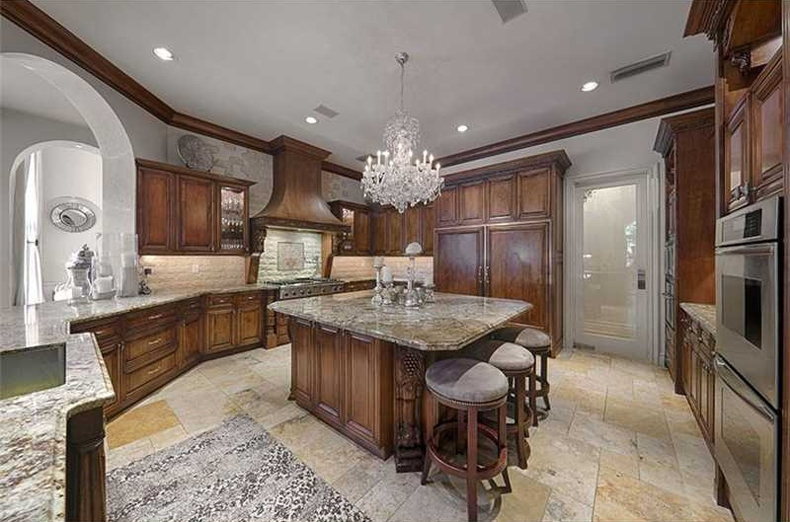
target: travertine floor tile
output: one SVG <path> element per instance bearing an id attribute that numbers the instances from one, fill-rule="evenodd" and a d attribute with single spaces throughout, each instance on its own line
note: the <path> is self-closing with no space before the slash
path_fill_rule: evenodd
<path id="1" fill-rule="evenodd" d="M 580 502 L 571 496 L 560 493 L 556 491 L 551 491 L 542 520 L 544 522 L 588 522 L 592 520 L 593 511 L 593 507 Z M 531 519 L 521 519 L 524 520 L 533 520 Z"/>
<path id="2" fill-rule="evenodd" d="M 169 404 L 165 400 L 161 400 L 135 408 L 123 414 L 107 426 L 106 431 L 109 448 L 116 448 L 165 430 L 179 425 L 179 421 Z"/>

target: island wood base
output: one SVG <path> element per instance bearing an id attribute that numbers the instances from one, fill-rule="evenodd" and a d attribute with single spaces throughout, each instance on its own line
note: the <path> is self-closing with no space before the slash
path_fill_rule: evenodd
<path id="1" fill-rule="evenodd" d="M 106 493 L 105 489 L 104 414 L 100 406 L 89 410 L 78 413 L 69 418 L 67 426 L 66 497 L 66 521 L 74 521 L 97 522 L 106 520 Z"/>
<path id="2" fill-rule="evenodd" d="M 317 417 L 382 459 L 387 459 L 394 451 L 397 472 L 421 471 L 424 455 L 424 429 L 432 412 L 423 406 L 425 369 L 433 354 L 397 345 L 386 341 L 297 318 L 291 318 L 289 324 L 291 339 L 292 360 L 291 399 Z"/>

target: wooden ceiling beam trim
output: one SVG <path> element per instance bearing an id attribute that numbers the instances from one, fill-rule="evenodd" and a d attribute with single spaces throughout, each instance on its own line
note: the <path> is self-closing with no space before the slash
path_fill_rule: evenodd
<path id="1" fill-rule="evenodd" d="M 186 114 L 175 112 L 172 117 L 167 123 L 175 127 L 194 132 L 255 150 L 266 153 L 271 153 L 271 146 L 270 142 L 203 120 Z"/>
<path id="2" fill-rule="evenodd" d="M 443 168 L 538 145 L 638 121 L 714 103 L 714 91 L 712 85 L 698 89 L 610 112 L 535 132 L 450 155 L 439 159 Z"/>
<path id="3" fill-rule="evenodd" d="M 329 172 L 355 180 L 359 181 L 362 177 L 361 173 L 352 169 L 327 161 L 322 161 L 322 170 Z"/>

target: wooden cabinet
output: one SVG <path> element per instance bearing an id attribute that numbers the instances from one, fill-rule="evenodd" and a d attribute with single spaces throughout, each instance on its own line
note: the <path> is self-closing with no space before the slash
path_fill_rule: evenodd
<path id="1" fill-rule="evenodd" d="M 206 348 L 208 352 L 218 352 L 253 345 L 259 345 L 263 343 L 264 335 L 264 323 L 266 315 L 262 303 L 262 297 L 260 292 L 252 292 L 233 295 L 215 295 L 209 296 L 206 314 Z"/>
<path id="2" fill-rule="evenodd" d="M 340 425 L 343 419 L 344 385 L 345 378 L 344 373 L 342 349 L 342 339 L 337 328 L 317 324 L 313 333 L 315 370 L 314 393 L 315 411 L 318 416 L 331 424 Z"/>
<path id="3" fill-rule="evenodd" d="M 173 250 L 173 213 L 175 201 L 174 192 L 174 179 L 170 173 L 154 169 L 139 167 L 137 175 L 137 229 L 140 253 L 167 253 Z"/>
<path id="4" fill-rule="evenodd" d="M 292 341 L 291 380 L 291 396 L 297 403 L 380 457 L 387 458 L 392 452 L 394 428 L 393 423 L 393 344 L 334 328 L 291 317 L 290 328 Z"/>
<path id="5" fill-rule="evenodd" d="M 183 322 L 181 329 L 179 344 L 179 366 L 189 365 L 197 361 L 204 350 L 203 344 L 204 340 L 204 325 L 203 314 L 199 311 L 190 311 L 183 318 Z"/>
<path id="6" fill-rule="evenodd" d="M 338 200 L 328 203 L 334 215 L 350 228 L 350 232 L 336 234 L 333 239 L 335 243 L 334 248 L 335 255 L 369 255 L 373 253 L 372 242 L 373 233 L 371 219 L 371 209 L 366 206 L 351 202 Z"/>
<path id="7" fill-rule="evenodd" d="M 665 170 L 665 200 L 666 216 L 664 294 L 664 322 L 666 354 L 666 363 L 675 382 L 675 391 L 682 394 L 686 388 L 684 380 L 677 377 L 685 373 L 684 365 L 691 362 L 678 356 L 680 338 L 676 335 L 680 301 L 713 305 L 715 301 L 715 260 L 714 251 L 716 212 L 715 137 L 715 114 L 713 109 L 708 108 L 662 119 L 659 128 L 654 147 L 664 158 Z"/>
<path id="8" fill-rule="evenodd" d="M 533 309 L 512 321 L 517 323 L 526 324 L 545 331 L 561 331 L 557 326 L 549 324 L 553 317 L 557 320 L 562 320 L 551 313 L 553 295 L 550 268 L 550 225 L 547 221 L 489 228 L 487 240 L 488 259 L 486 264 L 485 283 L 485 295 L 493 297 L 525 300 L 533 305 Z"/>
<path id="9" fill-rule="evenodd" d="M 484 227 L 476 227 L 471 229 L 447 229 L 437 230 L 434 258 L 434 278 L 437 289 L 442 292 L 475 295 L 483 295 L 484 245 Z"/>
<path id="10" fill-rule="evenodd" d="M 206 314 L 206 350 L 210 353 L 229 349 L 235 347 L 234 337 L 234 333 L 236 329 L 236 314 L 233 305 L 215 305 L 208 308 Z"/>
<path id="11" fill-rule="evenodd" d="M 215 207 L 215 185 L 213 180 L 185 175 L 176 176 L 178 205 L 176 214 L 177 250 L 185 252 L 203 252 L 215 250 L 215 229 L 214 225 Z"/>
<path id="12" fill-rule="evenodd" d="M 462 225 L 475 225 L 484 223 L 486 220 L 486 194 L 487 182 L 483 180 L 459 184 L 458 222 Z"/>
<path id="13" fill-rule="evenodd" d="M 683 372 L 683 380 L 686 391 L 687 400 L 703 435 L 708 444 L 712 446 L 714 434 L 715 395 L 715 372 L 712 365 L 713 356 L 715 352 L 715 339 L 707 330 L 682 310 L 680 325 L 680 332 L 683 337 L 681 346 L 683 351 L 682 358 L 686 363 Z"/>
<path id="14" fill-rule="evenodd" d="M 782 159 L 782 150 L 785 128 L 782 122 L 784 111 L 784 99 L 782 95 L 782 69 L 781 64 L 782 52 L 780 49 L 755 77 L 751 84 L 731 93 L 731 97 L 737 100 L 731 104 L 724 104 L 725 120 L 722 127 L 723 141 L 722 190 L 721 197 L 724 214 L 751 203 L 782 193 L 784 186 L 784 175 Z"/>
<path id="15" fill-rule="evenodd" d="M 435 203 L 434 277 L 438 291 L 524 300 L 533 304 L 533 310 L 515 319 L 519 323 L 542 329 L 552 337 L 554 354 L 558 353 L 562 346 L 563 288 L 562 274 L 563 210 L 562 176 L 571 163 L 563 150 L 449 175 L 445 179 L 446 186 L 441 197 Z"/>
<path id="16" fill-rule="evenodd" d="M 137 228 L 140 254 L 244 254 L 249 250 L 248 243 L 249 187 L 253 182 L 201 172 L 167 164 L 138 159 L 137 194 Z"/>
<path id="17" fill-rule="evenodd" d="M 433 205 L 419 205 L 415 207 L 410 207 L 402 214 L 392 207 L 377 207 L 370 215 L 372 234 L 372 249 L 374 254 L 398 256 L 404 255 L 406 246 L 412 242 L 419 242 L 423 248 L 423 255 L 431 255 L 433 251 L 434 209 Z"/>

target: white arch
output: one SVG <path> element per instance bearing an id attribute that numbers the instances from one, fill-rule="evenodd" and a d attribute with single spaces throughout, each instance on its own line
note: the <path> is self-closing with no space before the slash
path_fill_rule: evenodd
<path id="1" fill-rule="evenodd" d="M 14 63 L 26 68 L 54 87 L 68 99 L 84 119 L 95 137 L 102 160 L 102 214 L 104 232 L 130 233 L 135 231 L 135 186 L 136 172 L 133 148 L 121 121 L 109 104 L 87 81 L 68 69 L 45 58 L 25 53 L 2 52 L 0 56 L 0 71 L 5 65 Z M 10 220 L 4 217 L 0 222 L 7 229 L 5 235 L 8 247 L 6 258 L 0 261 L 0 265 L 8 266 L 8 273 L 1 274 L 0 278 L 10 282 L 11 252 Z M 8 301 L 10 295 L 2 295 L 0 299 L 0 306 Z M 4 177 L 12 175 L 13 171 L 0 173 Z M 9 288 L 7 284 L 0 284 L 0 288 Z"/>
<path id="2" fill-rule="evenodd" d="M 17 172 L 20 166 L 28 156 L 38 151 L 54 147 L 58 147 L 75 148 L 96 154 L 101 155 L 100 149 L 92 145 L 86 143 L 70 140 L 49 140 L 30 145 L 18 153 L 12 164 L 10 171 L 9 194 L 10 199 L 9 203 L 12 208 L 14 203 L 15 185 Z"/>

